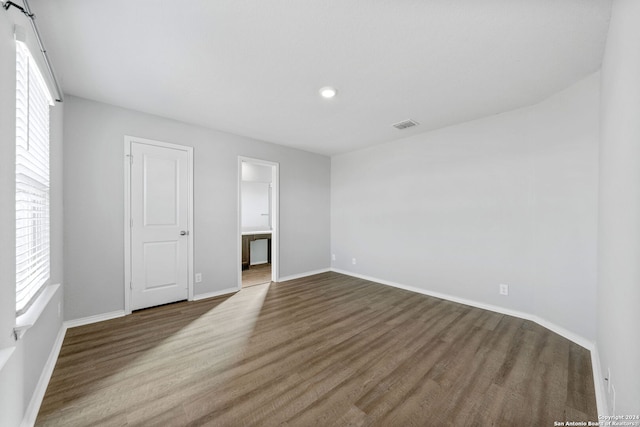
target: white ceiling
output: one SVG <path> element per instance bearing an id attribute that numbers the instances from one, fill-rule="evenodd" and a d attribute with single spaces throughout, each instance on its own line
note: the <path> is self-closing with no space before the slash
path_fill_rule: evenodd
<path id="1" fill-rule="evenodd" d="M 65 93 L 323 154 L 340 153 L 535 103 L 600 69 L 609 20 L 610 0 L 192 0 L 31 0 L 31 6 Z M 321 99 L 317 91 L 328 84 L 336 87 L 340 93 L 332 100 Z M 390 125 L 410 117 L 421 125 L 401 132 Z"/>

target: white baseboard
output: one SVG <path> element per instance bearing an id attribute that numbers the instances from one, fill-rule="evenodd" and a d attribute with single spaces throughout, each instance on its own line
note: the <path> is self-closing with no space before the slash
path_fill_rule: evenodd
<path id="1" fill-rule="evenodd" d="M 532 321 L 581 346 L 590 351 L 591 355 L 594 381 L 594 386 L 596 390 L 596 397 L 598 412 L 601 415 L 607 415 L 606 399 L 604 399 L 602 379 L 599 357 L 597 351 L 597 347 L 595 343 L 577 334 L 535 315 L 494 305 L 488 304 L 437 292 L 434 292 L 420 288 L 405 285 L 340 269 L 331 268 L 331 271 L 350 276 L 426 295 L 503 314 L 523 319 Z"/>
<path id="2" fill-rule="evenodd" d="M 591 351 L 595 350 L 595 343 L 578 334 L 561 327 L 538 316 L 531 316 L 531 320 L 565 338 Z"/>
<path id="3" fill-rule="evenodd" d="M 211 292 L 203 294 L 196 295 L 193 297 L 193 301 L 195 301 L 226 295 L 238 292 L 238 288 L 236 287 L 232 287 L 234 288 L 228 288 L 223 290 Z"/>
<path id="4" fill-rule="evenodd" d="M 591 351 L 591 360 L 593 372 L 595 393 L 598 413 L 601 416 L 610 415 L 606 395 L 606 386 L 604 382 L 604 374 L 602 373 L 600 360 L 597 346 L 595 346 Z"/>
<path id="5" fill-rule="evenodd" d="M 298 274 L 281 277 L 278 278 L 278 283 L 293 280 L 310 276 L 331 271 L 331 269 L 329 268 L 323 268 L 325 269 L 320 269 L 306 272 Z"/>
<path id="6" fill-rule="evenodd" d="M 122 310 L 115 311 L 91 316 L 78 319 L 71 320 L 63 322 L 66 328 L 71 328 L 90 324 L 112 319 L 125 316 L 126 312 Z"/>
<path id="7" fill-rule="evenodd" d="M 52 374 L 54 369 L 63 343 L 67 328 L 62 324 L 50 353 L 31 398 L 22 421 L 21 427 L 30 427 L 34 426 L 42 402 Z"/>

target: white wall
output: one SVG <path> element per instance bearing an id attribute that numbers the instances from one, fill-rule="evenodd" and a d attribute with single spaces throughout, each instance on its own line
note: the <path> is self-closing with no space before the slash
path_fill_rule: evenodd
<path id="1" fill-rule="evenodd" d="M 241 186 L 241 210 L 242 214 L 241 225 L 243 231 L 262 231 L 270 229 L 270 183 L 247 181 L 242 181 Z"/>
<path id="2" fill-rule="evenodd" d="M 270 166 L 242 161 L 242 181 L 257 182 L 269 183 L 272 182 L 272 167 Z"/>
<path id="3" fill-rule="evenodd" d="M 124 134 L 194 147 L 195 251 L 195 272 L 202 273 L 203 281 L 195 285 L 195 294 L 205 294 L 236 287 L 238 282 L 237 251 L 239 240 L 237 235 L 238 155 L 280 163 L 280 275 L 287 276 L 329 267 L 329 201 L 330 161 L 328 157 L 292 149 L 70 96 L 65 101 L 65 225 L 68 232 L 65 236 L 65 319 L 77 319 L 122 310 L 124 298 L 123 176 L 124 172 L 123 143 Z"/>
<path id="4" fill-rule="evenodd" d="M 426 290 L 539 316 L 589 341 L 595 340 L 596 255 L 598 143 L 598 75 L 593 75 L 540 104 L 331 158 L 331 248 L 336 257 L 334 268 Z M 500 283 L 510 284 L 510 296 L 498 295 Z"/>
<path id="5" fill-rule="evenodd" d="M 597 343 L 603 375 L 610 369 L 611 373 L 610 383 L 615 389 L 616 401 L 614 405 L 612 392 L 607 393 L 609 412 L 617 414 L 640 414 L 640 293 L 640 24 L 640 3 L 636 0 L 614 0 L 609 32 L 602 70 L 602 126 L 600 150 L 599 273 L 597 314 L 598 318 Z"/>
<path id="6" fill-rule="evenodd" d="M 0 366 L 0 425 L 10 427 L 19 425 L 31 400 L 42 372 L 62 326 L 62 318 L 58 316 L 58 304 L 62 302 L 62 286 L 53 296 L 36 323 L 20 341 L 15 342 L 11 337 L 15 321 L 15 80 L 15 44 L 13 34 L 14 24 L 18 24 L 27 30 L 28 41 L 37 61 L 38 48 L 30 29 L 30 24 L 23 15 L 12 8 L 9 12 L 0 11 L 0 242 L 0 339 L 0 350 L 14 347 L 14 351 L 4 367 Z M 51 113 L 51 166 L 51 282 L 64 284 L 63 275 L 63 242 L 62 238 L 63 224 L 62 188 L 63 114 L 64 105 L 58 103 Z"/>

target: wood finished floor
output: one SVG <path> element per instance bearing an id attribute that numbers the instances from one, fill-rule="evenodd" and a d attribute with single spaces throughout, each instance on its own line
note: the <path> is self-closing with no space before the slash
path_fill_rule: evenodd
<path id="1" fill-rule="evenodd" d="M 129 316 L 68 330 L 36 423 L 42 426 L 330 426 L 448 426 L 553 426 L 554 421 L 597 420 L 589 351 L 531 322 L 334 273 L 323 274 L 279 284 L 274 283 L 247 288 L 234 295 L 195 302 L 183 302 L 136 312 Z"/>
<path id="2" fill-rule="evenodd" d="M 271 264 L 269 263 L 250 266 L 249 269 L 242 271 L 242 287 L 244 288 L 261 284 L 267 283 L 271 281 Z"/>

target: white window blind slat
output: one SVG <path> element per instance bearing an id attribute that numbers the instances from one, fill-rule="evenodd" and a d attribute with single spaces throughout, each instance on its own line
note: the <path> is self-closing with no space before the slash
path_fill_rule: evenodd
<path id="1" fill-rule="evenodd" d="M 26 46 L 18 41 L 16 45 L 16 270 L 16 310 L 18 315 L 24 313 L 50 279 L 50 242 L 49 219 L 50 183 L 49 160 L 49 117 L 50 99 L 46 85 Z"/>
<path id="2" fill-rule="evenodd" d="M 21 149 L 17 149 L 16 158 L 16 166 L 19 173 L 25 173 L 25 175 L 30 175 L 29 171 L 35 167 L 40 169 L 43 177 L 48 177 L 47 171 L 49 162 L 34 149 L 28 151 Z M 23 167 L 26 168 L 26 173 L 22 169 Z M 30 140 L 33 141 L 33 138 Z"/>
<path id="3" fill-rule="evenodd" d="M 37 260 L 37 261 L 30 266 L 25 267 L 17 276 L 22 277 L 21 288 L 19 288 L 23 290 L 29 288 L 31 282 L 35 282 L 34 278 L 40 275 L 48 275 L 47 261 L 48 253 L 42 253 Z"/>
<path id="4" fill-rule="evenodd" d="M 45 261 L 41 259 L 41 262 L 37 266 L 25 273 L 18 275 L 21 279 L 22 287 L 18 290 L 21 292 L 31 292 L 31 288 L 36 285 L 40 282 L 39 278 L 47 279 L 49 274 L 47 266 Z M 36 294 L 39 289 L 35 289 L 37 290 L 33 290 Z"/>
<path id="5" fill-rule="evenodd" d="M 49 187 L 43 184 L 48 183 L 48 165 L 37 162 L 28 163 L 24 162 L 16 165 L 16 177 L 19 179 L 25 179 L 19 184 L 35 188 Z M 22 159 L 18 158 L 19 162 Z"/>
<path id="6" fill-rule="evenodd" d="M 18 273 L 24 272 L 31 267 L 30 263 L 36 265 L 40 263 L 41 258 L 49 252 L 46 244 L 49 241 L 42 241 L 41 244 L 33 248 L 26 245 L 23 245 L 20 247 L 21 251 L 17 252 L 16 271 Z"/>

